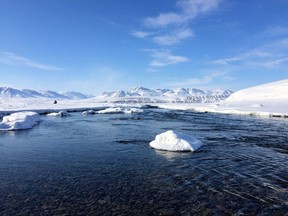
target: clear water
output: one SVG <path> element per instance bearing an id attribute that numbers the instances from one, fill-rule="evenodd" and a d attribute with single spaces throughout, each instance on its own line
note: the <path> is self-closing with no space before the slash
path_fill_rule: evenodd
<path id="1" fill-rule="evenodd" d="M 271 119 L 181 111 L 172 111 L 152 109 L 146 109 L 144 113 L 127 115 L 117 114 L 84 116 L 80 113 L 72 113 L 71 117 L 59 118 L 42 116 L 42 123 L 30 130 L 0 133 L 0 215 L 191 215 L 285 215 L 288 211 L 288 121 Z M 206 144 L 198 153 L 173 153 L 151 149 L 148 144 L 157 134 L 172 129 L 198 138 Z"/>

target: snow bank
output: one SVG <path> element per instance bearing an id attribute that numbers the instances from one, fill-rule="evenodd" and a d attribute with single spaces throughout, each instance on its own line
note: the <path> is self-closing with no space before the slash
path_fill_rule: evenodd
<path id="1" fill-rule="evenodd" d="M 96 113 L 101 114 L 127 114 L 143 112 L 143 110 L 138 108 L 126 107 L 111 107 L 103 110 L 101 110 Z"/>
<path id="2" fill-rule="evenodd" d="M 169 131 L 160 134 L 156 136 L 155 140 L 149 143 L 151 147 L 159 150 L 174 151 L 195 151 L 200 148 L 203 144 L 201 141 L 193 137 L 189 136 L 169 130 Z"/>
<path id="3" fill-rule="evenodd" d="M 47 116 L 51 116 L 60 117 L 69 116 L 69 113 L 66 111 L 61 111 L 59 112 L 55 112 L 47 114 Z"/>
<path id="4" fill-rule="evenodd" d="M 4 116 L 2 121 L 0 124 L 0 129 L 1 131 L 14 130 L 28 129 L 31 128 L 39 122 L 40 120 L 39 114 L 35 112 L 16 112 L 18 113 L 14 113 L 8 116 Z"/>
<path id="5" fill-rule="evenodd" d="M 284 80 L 278 81 L 277 82 L 273 82 L 249 88 L 244 89 L 236 92 L 226 99 L 226 102 L 251 102 L 251 101 L 258 104 L 259 102 L 280 101 L 287 100 L 288 102 L 288 79 Z"/>

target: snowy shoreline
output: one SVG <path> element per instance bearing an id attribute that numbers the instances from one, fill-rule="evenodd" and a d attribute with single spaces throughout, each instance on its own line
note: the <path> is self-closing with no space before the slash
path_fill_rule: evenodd
<path id="1" fill-rule="evenodd" d="M 225 114 L 248 115 L 266 117 L 271 117 L 288 118 L 288 79 L 286 79 L 241 90 L 232 94 L 232 95 L 225 100 L 215 103 L 167 103 L 155 103 L 138 101 L 138 103 L 127 103 L 126 99 L 125 97 L 121 103 L 101 103 L 97 98 L 93 98 L 77 100 L 59 100 L 55 105 L 51 99 L 29 98 L 24 99 L 16 98 L 0 98 L 0 117 L 9 114 L 20 111 L 33 111 L 41 114 L 45 114 L 53 112 L 65 111 L 70 112 L 81 112 L 89 110 L 98 111 L 113 107 L 131 107 L 140 108 L 146 105 L 154 106 L 162 109 L 181 110 L 192 110 L 198 112 L 208 112 Z"/>
<path id="2" fill-rule="evenodd" d="M 120 103 L 98 103 L 94 101 L 88 100 L 67 100 L 59 101 L 56 105 L 52 104 L 51 100 L 24 99 L 18 100 L 13 99 L 9 100 L 6 99 L 4 104 L 0 99 L 0 117 L 13 113 L 21 111 L 31 111 L 36 112 L 40 114 L 45 114 L 49 113 L 62 111 L 64 110 L 68 112 L 83 112 L 88 110 L 92 110 L 96 111 L 103 110 L 110 107 L 142 107 L 148 105 L 157 107 L 162 109 L 179 110 L 189 110 L 199 112 L 207 112 L 225 114 L 248 115 L 265 117 L 269 117 L 288 118 L 288 103 L 277 104 L 274 107 L 272 103 L 270 106 L 254 103 L 248 104 L 230 105 L 225 102 L 219 103 L 203 104 L 205 103 L 140 103 L 134 104 Z"/>
<path id="3" fill-rule="evenodd" d="M 288 118 L 288 111 L 280 111 L 271 109 L 264 107 L 257 107 L 257 105 L 256 104 L 254 108 L 253 105 L 245 107 L 226 106 L 222 106 L 218 104 L 181 104 L 183 105 L 175 104 L 158 104 L 159 108 L 175 110 L 189 110 L 197 112 L 202 112 L 217 113 L 221 114 L 242 115 L 254 116 L 265 117 L 271 117 L 284 118 Z M 288 108 L 288 103 L 287 106 Z"/>

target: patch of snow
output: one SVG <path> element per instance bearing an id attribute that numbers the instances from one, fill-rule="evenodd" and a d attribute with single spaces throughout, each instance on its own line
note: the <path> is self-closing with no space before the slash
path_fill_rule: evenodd
<path id="1" fill-rule="evenodd" d="M 203 144 L 201 141 L 193 137 L 169 130 L 169 131 L 160 134 L 156 136 L 155 140 L 149 143 L 151 147 L 159 150 L 174 151 L 195 151 L 200 148 Z"/>
<path id="2" fill-rule="evenodd" d="M 60 112 L 55 112 L 47 114 L 47 116 L 51 116 L 60 117 L 69 116 L 69 113 L 66 111 L 58 111 Z"/>
<path id="3" fill-rule="evenodd" d="M 1 131 L 16 130 L 29 129 L 31 128 L 39 122 L 40 120 L 39 114 L 35 112 L 18 112 L 7 116 L 4 116 L 1 123 L 0 124 L 0 129 Z"/>
<path id="4" fill-rule="evenodd" d="M 87 115 L 95 114 L 97 112 L 93 110 L 88 110 L 83 112 L 82 113 L 82 114 Z"/>
<path id="5" fill-rule="evenodd" d="M 143 110 L 138 108 L 126 107 L 109 107 L 111 108 L 107 108 L 103 110 L 97 111 L 98 114 L 127 114 L 143 112 Z"/>

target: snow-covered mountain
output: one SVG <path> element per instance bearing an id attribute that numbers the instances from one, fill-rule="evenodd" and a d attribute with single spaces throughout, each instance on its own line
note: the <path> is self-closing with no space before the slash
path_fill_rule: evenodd
<path id="1" fill-rule="evenodd" d="M 0 87 L 0 97 L 3 98 L 25 98 L 29 97 L 27 93 L 19 90 L 8 87 Z"/>
<path id="2" fill-rule="evenodd" d="M 161 103 L 165 102 L 196 103 L 211 103 L 220 101 L 224 100 L 230 96 L 233 92 L 229 90 L 222 90 L 220 89 L 212 91 L 206 91 L 198 89 L 184 88 L 179 88 L 175 90 L 165 89 L 160 89 L 152 90 L 147 88 L 141 87 L 137 87 L 127 91 L 122 90 L 111 92 L 105 92 L 98 96 L 94 98 L 96 100 L 100 102 L 110 102 L 135 103 L 148 102 Z"/>
<path id="3" fill-rule="evenodd" d="M 29 89 L 26 89 L 20 90 L 8 87 L 0 87 L 0 98 L 41 98 L 60 99 L 85 99 L 90 97 L 81 93 L 72 91 L 70 92 L 66 92 L 62 94 L 57 92 L 48 90 L 49 91 L 37 91 Z"/>
<path id="4" fill-rule="evenodd" d="M 93 96 L 90 96 L 83 94 L 79 92 L 71 91 L 66 92 L 62 93 L 62 95 L 67 97 L 71 99 L 86 99 L 91 97 Z"/>
<path id="5" fill-rule="evenodd" d="M 98 96 L 94 98 L 95 102 L 99 102 L 130 103 L 163 103 L 167 102 L 182 103 L 211 103 L 220 101 L 225 99 L 229 97 L 233 92 L 229 90 L 223 90 L 205 91 L 198 89 L 183 88 L 179 88 L 175 90 L 165 89 L 160 89 L 152 90 L 147 88 L 141 87 L 136 87 L 127 91 L 123 90 L 110 92 L 105 92 Z M 71 92 L 60 93 L 53 91 L 38 91 L 27 89 L 20 90 L 8 87 L 0 87 L 0 98 L 40 98 L 59 99 L 86 99 L 91 97 L 78 92 L 70 91 Z"/>

